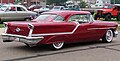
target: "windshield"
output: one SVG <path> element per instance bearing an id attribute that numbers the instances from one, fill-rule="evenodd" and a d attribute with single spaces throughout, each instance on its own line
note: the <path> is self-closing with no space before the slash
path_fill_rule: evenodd
<path id="1" fill-rule="evenodd" d="M 106 5 L 102 8 L 108 8 L 108 9 L 113 7 L 111 6 L 113 5 Z"/>
<path id="2" fill-rule="evenodd" d="M 7 6 L 1 6 L 0 9 L 0 11 L 5 11 L 7 8 Z"/>
<path id="3" fill-rule="evenodd" d="M 35 19 L 35 20 L 39 21 L 43 20 L 41 21 L 52 20 L 58 15 L 54 14 L 42 14 Z"/>

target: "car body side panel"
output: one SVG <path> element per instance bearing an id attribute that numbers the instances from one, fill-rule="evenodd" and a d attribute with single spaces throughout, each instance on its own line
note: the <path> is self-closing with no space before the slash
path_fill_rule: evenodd
<path id="1" fill-rule="evenodd" d="M 68 33 L 72 33 L 74 29 L 76 26 L 76 24 L 75 23 L 71 23 L 61 22 L 62 23 L 56 22 L 57 23 L 53 22 L 55 23 L 51 23 L 44 25 L 38 25 L 34 27 L 34 29 L 33 34 L 37 36 L 37 34 L 49 34 L 47 35 L 51 34 L 49 35 L 53 34 L 51 35 L 62 34 L 66 33 L 64 34 Z"/>

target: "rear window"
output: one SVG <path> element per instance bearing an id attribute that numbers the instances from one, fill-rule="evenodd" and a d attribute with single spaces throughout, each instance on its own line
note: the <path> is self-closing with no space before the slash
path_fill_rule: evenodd
<path id="1" fill-rule="evenodd" d="M 42 14 L 35 19 L 35 20 L 40 21 L 43 20 L 41 21 L 46 21 L 48 19 L 53 19 L 58 15 L 54 14 Z"/>
<path id="2" fill-rule="evenodd" d="M 111 6 L 113 5 L 106 5 L 102 8 L 108 8 L 108 9 L 113 7 Z"/>

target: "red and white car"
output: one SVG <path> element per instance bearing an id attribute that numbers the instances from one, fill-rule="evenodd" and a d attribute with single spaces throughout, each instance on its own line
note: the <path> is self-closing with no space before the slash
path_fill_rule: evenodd
<path id="1" fill-rule="evenodd" d="M 102 39 L 103 42 L 112 42 L 114 36 L 115 37 L 116 37 L 118 33 L 117 29 L 118 25 L 116 22 L 110 22 L 94 20 L 90 12 L 82 11 L 56 11 L 52 12 L 46 12 L 42 13 L 39 17 L 32 21 L 14 22 L 6 22 L 4 23 L 5 27 L 5 30 L 3 34 L 2 33 L 3 42 L 7 42 L 18 41 L 26 44 L 27 45 L 32 46 L 44 44 L 51 44 L 49 45 L 56 49 L 59 49 L 63 47 L 64 43 L 82 42 L 93 41 L 99 41 L 97 40 Z"/>

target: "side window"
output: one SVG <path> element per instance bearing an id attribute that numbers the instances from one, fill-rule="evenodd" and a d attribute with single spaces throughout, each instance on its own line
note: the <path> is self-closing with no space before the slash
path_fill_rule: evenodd
<path id="1" fill-rule="evenodd" d="M 25 9 L 21 7 L 17 7 L 17 11 L 25 11 Z"/>
<path id="2" fill-rule="evenodd" d="M 90 15 L 88 14 L 81 14 L 77 15 L 74 15 L 69 18 L 68 21 L 72 21 L 81 23 L 85 23 L 90 21 Z"/>
<path id="3" fill-rule="evenodd" d="M 90 18 L 90 16 L 88 15 L 80 15 L 79 23 L 80 21 L 83 22 L 89 22 Z"/>
<path id="4" fill-rule="evenodd" d="M 95 21 L 92 15 L 90 15 L 90 22 L 91 22 Z"/>
<path id="5" fill-rule="evenodd" d="M 71 16 L 68 20 L 69 21 L 78 21 L 79 19 L 79 15 L 75 15 Z"/>
<path id="6" fill-rule="evenodd" d="M 57 16 L 54 21 L 64 21 L 64 18 L 60 16 Z"/>
<path id="7" fill-rule="evenodd" d="M 5 11 L 16 11 L 16 8 L 14 7 L 7 7 L 9 8 Z"/>

